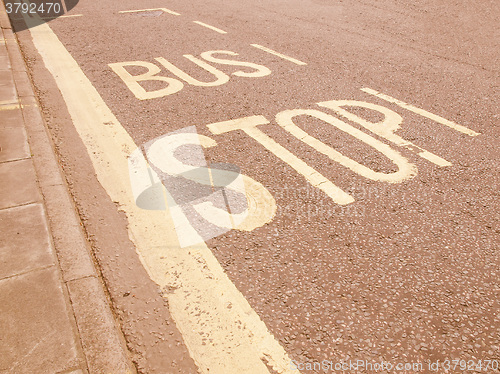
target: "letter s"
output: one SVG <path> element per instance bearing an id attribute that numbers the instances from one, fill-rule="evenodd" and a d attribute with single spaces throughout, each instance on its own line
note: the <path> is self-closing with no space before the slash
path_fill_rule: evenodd
<path id="1" fill-rule="evenodd" d="M 147 182 L 148 175 L 154 175 L 149 184 L 156 186 L 160 179 L 166 188 L 168 206 L 176 224 L 176 230 L 181 242 L 193 244 L 193 233 L 203 226 L 190 212 L 194 211 L 205 220 L 215 226 L 210 229 L 205 224 L 198 238 L 205 240 L 232 229 L 250 231 L 271 221 L 276 211 L 276 202 L 267 189 L 258 182 L 247 176 L 223 166 L 207 167 L 202 148 L 214 147 L 217 143 L 209 137 L 197 134 L 194 125 L 189 132 L 174 132 L 155 139 L 144 146 L 147 162 L 140 151 L 134 153 L 135 161 L 131 159 L 132 165 L 149 164 L 153 170 L 140 172 L 137 167 L 133 168 L 135 175 L 140 175 Z M 139 187 L 135 193 L 138 203 L 146 200 L 137 198 L 144 195 L 143 191 L 147 187 L 151 190 L 148 196 L 157 202 L 148 206 L 161 208 L 166 206 L 157 200 L 161 194 L 144 182 L 132 182 Z M 185 145 L 190 147 L 189 152 L 179 153 Z M 176 217 L 183 230 L 177 230 Z M 190 233 L 191 237 L 187 238 L 182 233 Z"/>
<path id="2" fill-rule="evenodd" d="M 201 57 L 208 61 L 220 64 L 226 65 L 241 66 L 245 66 L 257 70 L 253 72 L 235 71 L 232 75 L 244 77 L 262 77 L 271 74 L 271 70 L 266 67 L 265 66 L 253 63 L 227 59 L 217 58 L 212 55 L 217 54 L 224 54 L 232 56 L 237 56 L 239 54 L 231 51 L 223 50 L 218 50 L 214 51 L 209 51 L 201 53 Z"/>

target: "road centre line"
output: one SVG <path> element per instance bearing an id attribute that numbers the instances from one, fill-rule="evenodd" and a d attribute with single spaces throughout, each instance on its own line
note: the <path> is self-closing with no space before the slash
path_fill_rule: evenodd
<path id="1" fill-rule="evenodd" d="M 384 100 L 397 105 L 403 108 L 425 117 L 455 130 L 461 132 L 470 136 L 477 136 L 481 134 L 466 127 L 429 112 L 423 109 L 414 106 L 397 99 L 390 96 L 369 88 L 361 88 L 361 91 L 377 97 Z"/>
<path id="2" fill-rule="evenodd" d="M 266 47 L 262 46 L 258 44 L 249 44 L 252 46 L 274 55 L 294 63 L 298 65 L 306 65 L 308 64 L 292 57 L 282 54 Z"/>
<path id="3" fill-rule="evenodd" d="M 180 16 L 180 14 L 174 11 L 170 10 L 166 8 L 153 8 L 149 9 L 131 10 L 120 11 L 117 13 L 135 13 L 142 12 L 155 11 L 160 10 L 166 13 L 168 13 L 174 15 Z"/>
<path id="4" fill-rule="evenodd" d="M 300 373 L 290 367 L 290 358 L 224 271 L 222 267 L 206 244 L 202 243 L 185 248 L 180 247 L 169 210 L 160 211 L 142 210 L 135 204 L 129 178 L 128 157 L 138 147 L 116 118 L 75 60 L 47 24 L 37 25 L 39 18 L 25 16 L 34 44 L 41 56 L 46 67 L 54 78 L 65 101 L 75 127 L 86 148 L 100 183 L 113 201 L 117 202 L 128 218 L 129 236 L 135 245 L 139 257 L 152 280 L 165 290 L 171 290 L 163 295 L 168 301 L 170 311 L 192 357 L 202 373 L 241 374 L 270 374 L 267 364 L 280 374 Z"/>
<path id="5" fill-rule="evenodd" d="M 199 21 L 192 21 L 197 24 L 205 27 L 222 34 L 227 34 L 227 32 L 218 28 L 207 24 Z"/>

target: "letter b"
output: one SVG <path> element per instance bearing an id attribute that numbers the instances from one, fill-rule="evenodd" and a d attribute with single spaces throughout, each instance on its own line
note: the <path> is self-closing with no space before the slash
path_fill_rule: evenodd
<path id="1" fill-rule="evenodd" d="M 157 75 L 161 70 L 159 67 L 151 63 L 140 61 L 133 61 L 129 62 L 125 62 L 108 64 L 111 68 L 124 82 L 139 100 L 144 100 L 162 97 L 175 93 L 181 90 L 184 86 L 182 82 L 173 78 Z M 166 87 L 152 91 L 147 91 L 137 82 L 142 82 L 144 81 L 162 81 L 167 83 Z M 147 72 L 137 75 L 130 74 L 125 68 L 125 66 L 139 66 L 148 69 Z"/>

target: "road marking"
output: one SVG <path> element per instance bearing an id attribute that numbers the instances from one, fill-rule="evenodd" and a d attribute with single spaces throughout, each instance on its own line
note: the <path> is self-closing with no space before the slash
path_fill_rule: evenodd
<path id="1" fill-rule="evenodd" d="M 3 100 L 5 101 L 0 101 L 0 106 L 5 105 L 18 105 L 18 100 Z"/>
<path id="2" fill-rule="evenodd" d="M 382 181 L 392 183 L 400 183 L 417 175 L 417 168 L 398 152 L 386 144 L 380 141 L 360 130 L 328 114 L 317 110 L 305 109 L 295 109 L 282 111 L 276 115 L 276 122 L 283 128 L 298 139 L 307 144 L 319 152 L 327 156 L 332 160 L 339 163 L 345 167 L 366 178 L 377 181 Z M 397 172 L 389 173 L 377 172 L 355 161 L 315 138 L 294 124 L 293 117 L 305 115 L 311 116 L 331 125 L 359 140 L 381 153 L 399 167 Z"/>
<path id="3" fill-rule="evenodd" d="M 206 62 L 192 55 L 184 55 L 182 56 L 204 69 L 208 72 L 215 76 L 215 81 L 207 82 L 203 82 L 196 79 L 187 74 L 183 71 L 168 61 L 164 58 L 160 57 L 154 59 L 157 61 L 164 67 L 179 78 L 194 86 L 209 87 L 222 85 L 226 83 L 230 80 L 230 77 L 223 72 L 206 63 Z"/>
<path id="4" fill-rule="evenodd" d="M 354 202 L 354 198 L 342 190 L 302 160 L 261 131 L 257 126 L 270 123 L 264 116 L 251 116 L 232 120 L 209 124 L 207 126 L 212 133 L 219 134 L 236 130 L 241 130 L 251 137 L 303 176 L 310 184 L 326 193 L 332 200 L 341 205 L 346 205 Z"/>
<path id="5" fill-rule="evenodd" d="M 166 8 L 153 8 L 149 9 L 145 9 L 133 10 L 127 10 L 117 12 L 119 13 L 134 13 L 143 12 L 156 11 L 160 10 L 166 13 L 168 13 L 174 15 L 180 16 L 180 14 L 174 11 L 170 10 Z"/>
<path id="6" fill-rule="evenodd" d="M 386 139 L 399 146 L 406 148 L 413 152 L 420 151 L 416 153 L 421 157 L 441 167 L 451 166 L 452 164 L 446 160 L 430 152 L 411 142 L 404 139 L 395 133 L 399 128 L 404 119 L 399 114 L 385 107 L 376 104 L 353 100 L 334 100 L 330 101 L 317 103 L 320 106 L 331 109 L 340 115 L 348 119 L 361 125 L 370 131 Z M 380 122 L 376 123 L 366 120 L 342 108 L 345 106 L 350 107 L 362 107 L 376 111 L 384 115 L 384 119 Z"/>
<path id="7" fill-rule="evenodd" d="M 17 104 L 0 104 L 0 111 L 4 111 L 11 110 L 20 109 L 21 107 L 21 105 Z"/>
<path id="8" fill-rule="evenodd" d="M 306 63 L 294 58 L 280 53 L 266 47 L 262 46 L 258 44 L 249 44 L 254 47 L 262 50 L 269 53 L 277 56 L 284 59 L 294 63 L 298 65 L 307 65 Z"/>
<path id="9" fill-rule="evenodd" d="M 226 50 L 217 50 L 213 51 L 202 52 L 199 56 L 210 62 L 224 65 L 237 66 L 243 66 L 255 69 L 253 72 L 237 71 L 230 74 L 241 77 L 263 77 L 271 74 L 271 70 L 266 67 L 265 66 L 249 62 L 235 60 L 225 59 L 212 56 L 215 54 L 224 54 L 232 56 L 238 56 L 238 53 Z"/>
<path id="10" fill-rule="evenodd" d="M 76 14 L 72 15 L 64 15 L 57 18 L 66 18 L 77 17 L 81 17 L 84 15 L 82 14 Z"/>
<path id="11" fill-rule="evenodd" d="M 15 101 L 0 101 L 0 111 L 3 111 L 21 109 L 27 107 L 37 107 L 38 105 L 34 103 L 30 104 L 20 104 L 17 100 Z"/>
<path id="12" fill-rule="evenodd" d="M 160 75 L 161 70 L 157 65 L 144 61 L 130 61 L 126 62 L 108 64 L 113 71 L 119 76 L 139 100 L 144 100 L 162 97 L 176 93 L 184 87 L 184 83 L 177 79 Z M 183 57 L 189 60 L 211 74 L 215 77 L 214 81 L 206 82 L 200 81 L 192 77 L 162 57 L 155 58 L 162 66 L 179 78 L 191 85 L 196 86 L 208 87 L 217 86 L 227 83 L 230 79 L 229 75 L 207 63 L 204 60 L 218 64 L 236 66 L 243 66 L 256 70 L 254 71 L 236 71 L 231 73 L 231 75 L 242 77 L 262 77 L 271 74 L 271 70 L 264 66 L 250 62 L 219 58 L 213 55 L 224 54 L 232 56 L 238 56 L 238 53 L 225 50 L 216 50 L 201 53 L 202 60 L 192 55 L 183 55 Z M 138 82 L 142 81 L 163 81 L 166 87 L 151 91 L 146 91 Z M 132 75 L 124 68 L 128 66 L 140 66 L 147 69 L 147 72 L 137 75 Z"/>
<path id="13" fill-rule="evenodd" d="M 172 316 L 181 332 L 189 352 L 202 373 L 232 374 L 236 373 L 253 374 L 269 373 L 266 363 L 277 373 L 299 373 L 290 367 L 290 358 L 243 296 L 230 280 L 219 263 L 205 243 L 181 249 L 169 211 L 152 211 L 140 209 L 135 203 L 129 179 L 128 157 L 137 147 L 130 136 L 121 125 L 73 58 L 47 24 L 37 25 L 41 21 L 26 16 L 25 21 L 30 28 L 33 41 L 47 68 L 53 76 L 64 98 L 75 127 L 87 149 L 99 181 L 113 201 L 117 202 L 128 218 L 130 239 L 134 242 L 139 256 L 150 277 L 164 290 Z"/>
<path id="14" fill-rule="evenodd" d="M 157 65 L 143 61 L 132 61 L 128 62 L 107 64 L 124 82 L 137 99 L 142 100 L 146 100 L 166 96 L 180 91 L 185 86 L 182 82 L 176 79 L 159 75 L 157 75 L 161 70 Z M 168 85 L 164 88 L 152 91 L 147 91 L 137 82 L 144 81 L 164 81 Z M 145 73 L 137 75 L 130 74 L 125 68 L 125 66 L 140 66 L 149 69 Z"/>
<path id="15" fill-rule="evenodd" d="M 221 34 L 227 34 L 227 32 L 218 28 L 207 24 L 199 21 L 192 21 L 197 24 L 205 27 L 217 32 Z"/>
<path id="16" fill-rule="evenodd" d="M 425 117 L 455 130 L 461 132 L 470 136 L 477 136 L 481 134 L 466 127 L 429 112 L 423 109 L 419 108 L 407 103 L 369 88 L 361 88 L 362 91 L 369 94 L 377 97 L 384 100 L 397 105 L 403 108 Z"/>
<path id="17" fill-rule="evenodd" d="M 1 101 L 0 103 L 0 111 L 3 111 L 20 109 L 28 107 L 37 107 L 37 105 L 35 104 L 26 104 L 12 103 L 8 102 L 4 104 L 3 105 Z"/>
<path id="18" fill-rule="evenodd" d="M 132 190 L 137 205 L 144 209 L 164 210 L 169 206 L 179 241 L 182 247 L 200 243 L 234 229 L 245 231 L 251 231 L 268 223 L 272 220 L 277 209 L 275 199 L 263 185 L 241 172 L 236 165 L 215 163 L 211 165 L 207 163 L 203 149 L 218 145 L 213 139 L 197 133 L 196 126 L 190 126 L 161 136 L 148 142 L 133 152 L 129 159 L 129 166 Z M 182 160 L 177 158 L 178 150 L 186 158 Z M 187 145 L 191 145 L 188 152 L 183 152 L 182 148 Z M 174 217 L 174 209 L 179 212 Z"/>

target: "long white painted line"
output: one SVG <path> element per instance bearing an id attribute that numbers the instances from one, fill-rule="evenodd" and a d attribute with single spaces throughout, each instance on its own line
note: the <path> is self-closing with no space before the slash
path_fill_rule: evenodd
<path id="1" fill-rule="evenodd" d="M 129 178 L 128 158 L 137 147 L 133 140 L 116 118 L 73 58 L 47 24 L 35 25 L 36 20 L 26 16 L 25 20 L 31 33 L 34 44 L 47 68 L 54 78 L 64 98 L 74 125 L 87 149 L 98 179 L 112 200 L 118 203 L 127 216 L 129 235 L 145 268 L 152 279 L 163 289 L 173 318 L 183 337 L 190 354 L 202 373 L 235 374 L 269 374 L 268 364 L 276 372 L 282 374 L 300 373 L 291 367 L 290 358 L 243 296 L 231 281 L 207 245 L 203 243 L 184 248 L 180 247 L 171 216 L 170 210 L 156 211 L 140 209 L 135 203 Z"/>
<path id="2" fill-rule="evenodd" d="M 284 59 L 294 63 L 298 65 L 307 65 L 306 63 L 294 58 L 275 51 L 266 47 L 262 46 L 258 44 L 251 44 L 251 46 L 262 50 L 269 53 L 277 56 Z"/>
<path id="3" fill-rule="evenodd" d="M 174 11 L 170 10 L 166 8 L 149 8 L 151 9 L 147 9 L 131 10 L 120 11 L 117 13 L 135 13 L 142 12 L 155 11 L 160 10 L 166 13 L 179 16 L 180 14 Z"/>
<path id="4" fill-rule="evenodd" d="M 218 28 L 207 24 L 199 21 L 192 21 L 197 24 L 205 27 L 222 34 L 227 34 L 227 32 Z"/>
<path id="5" fill-rule="evenodd" d="M 377 97 L 384 100 L 397 105 L 403 108 L 430 119 L 455 130 L 461 132 L 470 136 L 476 136 L 480 134 L 464 126 L 451 121 L 422 109 L 409 104 L 385 94 L 379 92 L 375 90 L 368 88 L 361 88 L 362 91 L 369 94 Z"/>

